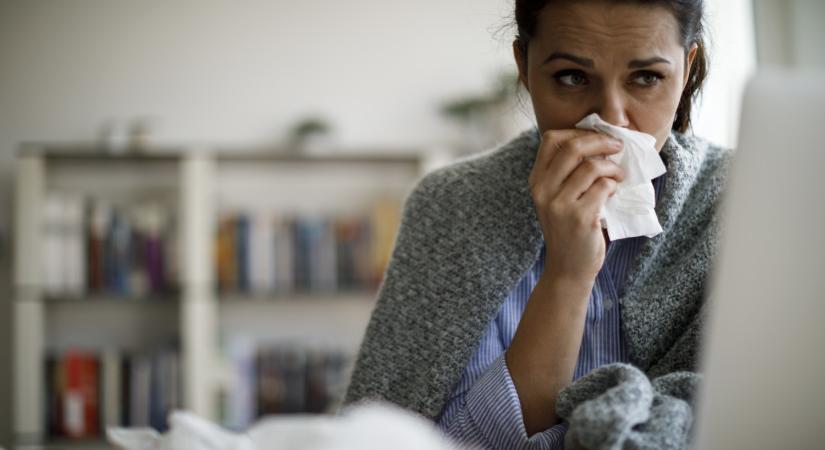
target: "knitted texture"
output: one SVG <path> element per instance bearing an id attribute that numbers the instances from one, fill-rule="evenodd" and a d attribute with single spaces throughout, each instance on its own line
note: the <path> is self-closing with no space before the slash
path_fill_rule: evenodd
<path id="1" fill-rule="evenodd" d="M 539 131 L 534 127 L 500 147 L 459 161 L 421 178 L 406 199 L 396 242 L 354 370 L 345 400 L 345 404 L 370 399 L 390 401 L 435 421 L 485 330 L 512 288 L 537 259 L 543 240 L 528 182 L 540 141 Z M 645 241 L 628 272 L 625 292 L 620 301 L 624 334 L 632 364 L 653 378 L 674 371 L 694 371 L 701 325 L 700 307 L 703 303 L 705 283 L 716 248 L 719 226 L 716 213 L 732 152 L 693 137 L 672 132 L 660 153 L 669 174 L 655 209 L 664 232 Z"/>
<path id="2" fill-rule="evenodd" d="M 588 449 L 593 450 L 671 450 L 688 448 L 694 419 L 691 406 L 693 395 L 702 376 L 692 372 L 676 372 L 657 378 L 651 383 L 643 372 L 631 365 L 614 363 L 602 367 L 586 375 L 570 386 L 560 392 L 556 402 L 557 415 L 570 423 L 565 438 L 565 449 L 570 450 Z"/>

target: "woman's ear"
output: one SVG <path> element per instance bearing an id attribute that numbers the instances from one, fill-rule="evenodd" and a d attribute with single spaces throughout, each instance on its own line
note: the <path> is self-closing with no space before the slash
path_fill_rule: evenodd
<path id="1" fill-rule="evenodd" d="M 530 91 L 527 79 L 526 57 L 527 56 L 523 54 L 521 45 L 519 40 L 517 39 L 513 41 L 513 49 L 514 57 L 517 67 L 519 80 L 528 92 Z"/>
<path id="2" fill-rule="evenodd" d="M 685 88 L 689 80 L 690 72 L 698 50 L 698 43 L 693 43 L 687 55 L 684 75 L 683 82 L 683 89 Z"/>

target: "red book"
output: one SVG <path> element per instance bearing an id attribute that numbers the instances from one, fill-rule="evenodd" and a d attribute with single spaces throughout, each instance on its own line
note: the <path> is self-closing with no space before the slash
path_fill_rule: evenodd
<path id="1" fill-rule="evenodd" d="M 99 419 L 98 364 L 94 355 L 73 351 L 69 351 L 65 357 L 65 382 L 64 391 L 62 395 L 63 431 L 67 437 L 77 438 L 96 437 L 99 431 Z"/>

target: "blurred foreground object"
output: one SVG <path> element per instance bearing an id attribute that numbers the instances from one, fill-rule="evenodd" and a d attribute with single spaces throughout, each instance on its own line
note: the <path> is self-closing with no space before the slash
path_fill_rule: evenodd
<path id="1" fill-rule="evenodd" d="M 173 412 L 169 418 L 170 431 L 161 435 L 152 429 L 108 428 L 108 440 L 121 450 L 170 450 L 175 449 L 206 450 L 381 450 L 392 448 L 396 450 L 415 449 L 437 450 L 458 449 L 441 436 L 429 421 L 391 405 L 373 403 L 360 405 L 346 410 L 342 416 L 305 416 L 275 417 L 262 420 L 243 434 L 232 433 L 213 423 L 187 412 Z"/>
<path id="2" fill-rule="evenodd" d="M 781 70 L 760 72 L 749 84 L 743 103 L 739 142 L 725 199 L 720 251 L 709 289 L 710 322 L 706 329 L 702 369 L 706 376 L 699 400 L 697 449 L 821 449 L 825 438 L 825 391 L 821 388 L 825 373 L 822 345 L 825 340 L 825 264 L 822 256 L 825 251 L 825 209 L 822 169 L 825 164 L 821 126 L 822 111 L 825 107 L 825 72 Z"/>

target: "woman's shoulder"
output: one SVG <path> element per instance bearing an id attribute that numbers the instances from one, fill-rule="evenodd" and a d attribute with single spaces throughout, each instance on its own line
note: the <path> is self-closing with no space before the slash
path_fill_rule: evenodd
<path id="1" fill-rule="evenodd" d="M 436 201 L 459 204 L 473 203 L 484 199 L 486 195 L 492 195 L 505 189 L 511 189 L 521 183 L 526 183 L 526 173 L 528 174 L 540 141 L 538 129 L 532 128 L 522 132 L 507 142 L 476 154 L 462 157 L 447 165 L 425 175 L 415 184 L 409 197 L 411 201 L 418 200 L 430 202 Z"/>
<path id="2" fill-rule="evenodd" d="M 696 161 L 700 163 L 699 173 L 709 174 L 716 173 L 725 174 L 728 170 L 733 157 L 735 153 L 735 149 L 718 145 L 705 138 L 689 133 L 681 133 L 673 131 L 670 136 L 679 146 L 685 149 L 694 155 Z"/>
<path id="3" fill-rule="evenodd" d="M 715 204 L 717 199 L 725 190 L 731 165 L 736 151 L 731 148 L 718 145 L 702 137 L 686 133 L 679 133 L 674 131 L 670 134 L 675 148 L 684 153 L 680 166 L 682 170 L 690 173 L 688 183 L 694 198 L 701 198 L 702 203 L 710 203 Z M 673 156 L 675 150 L 671 149 L 669 153 Z"/>

